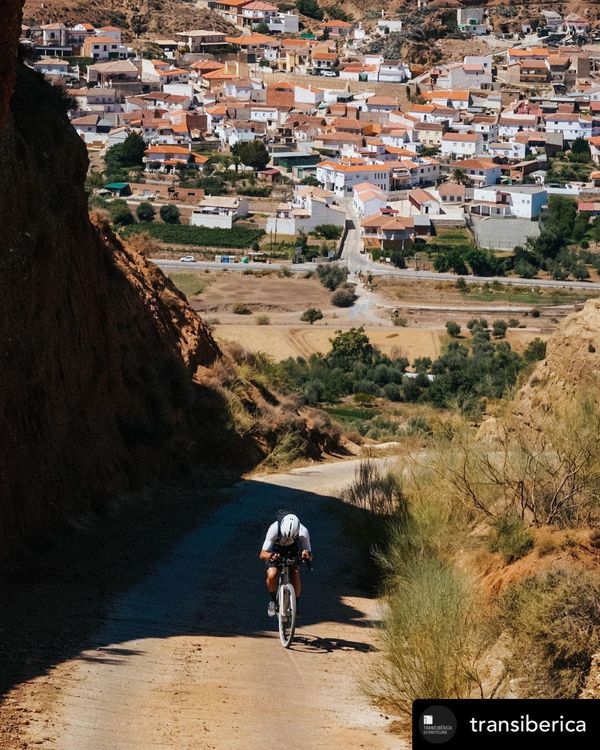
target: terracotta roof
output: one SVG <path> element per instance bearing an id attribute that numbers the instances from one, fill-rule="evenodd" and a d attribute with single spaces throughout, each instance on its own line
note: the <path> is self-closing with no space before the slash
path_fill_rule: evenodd
<path id="1" fill-rule="evenodd" d="M 224 68 L 220 68 L 222 69 L 209 71 L 201 75 L 202 78 L 210 81 L 213 80 L 233 80 L 239 77 L 237 74 L 227 73 Z"/>
<path id="2" fill-rule="evenodd" d="M 190 67 L 200 72 L 208 71 L 217 70 L 221 69 L 225 67 L 225 63 L 214 60 L 207 60 L 203 61 L 198 61 L 192 64 Z"/>
<path id="3" fill-rule="evenodd" d="M 431 100 L 434 99 L 442 99 L 458 101 L 468 101 L 471 93 L 467 90 L 439 90 L 435 91 L 422 93 L 423 98 Z"/>
<path id="4" fill-rule="evenodd" d="M 335 19 L 332 19 L 328 21 L 322 22 L 321 26 L 332 28 L 352 28 L 352 24 L 344 21 Z"/>
<path id="5" fill-rule="evenodd" d="M 465 186 L 449 182 L 447 183 L 442 183 L 438 188 L 438 192 L 441 196 L 446 195 L 456 195 L 464 197 L 465 191 Z"/>
<path id="6" fill-rule="evenodd" d="M 533 59 L 535 60 L 524 60 L 519 63 L 520 69 L 532 69 L 547 70 L 547 66 L 544 60 L 539 60 Z"/>
<path id="7" fill-rule="evenodd" d="M 486 159 L 478 159 L 466 159 L 457 161 L 450 163 L 449 167 L 473 170 L 484 170 L 493 169 L 499 167 L 492 160 Z"/>
<path id="8" fill-rule="evenodd" d="M 532 47 L 534 48 L 524 49 L 511 48 L 507 51 L 510 57 L 516 57 L 539 56 L 548 56 L 549 52 L 549 49 L 545 47 Z"/>
<path id="9" fill-rule="evenodd" d="M 166 145 L 158 145 L 150 146 L 146 149 L 146 153 L 151 154 L 157 153 L 174 154 L 180 154 L 191 155 L 192 153 L 188 148 L 184 147 L 165 144 Z"/>
<path id="10" fill-rule="evenodd" d="M 368 218 L 361 222 L 361 226 L 366 227 L 372 227 L 390 230 L 399 229 L 412 229 L 414 226 L 414 219 L 410 217 L 394 216 L 379 214 Z"/>
<path id="11" fill-rule="evenodd" d="M 449 132 L 442 135 L 442 140 L 446 141 L 467 142 L 476 142 L 481 139 L 481 135 L 474 133 L 459 133 Z"/>
<path id="12" fill-rule="evenodd" d="M 325 52 L 319 51 L 315 51 L 312 55 L 312 60 L 327 60 L 334 61 L 338 58 L 336 53 Z"/>
<path id="13" fill-rule="evenodd" d="M 389 171 L 388 164 L 368 164 L 362 163 L 358 164 L 354 163 L 342 163 L 327 161 L 318 164 L 317 166 L 328 168 L 344 173 L 369 172 Z"/>
<path id="14" fill-rule="evenodd" d="M 362 136 L 359 134 L 337 131 L 339 132 L 329 132 L 320 134 L 317 139 L 326 142 L 362 143 Z"/>
<path id="15" fill-rule="evenodd" d="M 187 75 L 189 71 L 181 69 L 169 69 L 167 70 L 161 70 L 157 71 L 157 75 L 165 77 L 183 75 Z"/>
<path id="16" fill-rule="evenodd" d="M 236 44 L 242 47 L 265 44 L 271 46 L 278 46 L 280 42 L 265 34 L 255 33 L 253 34 L 243 35 L 236 37 L 227 36 L 226 41 L 232 44 Z"/>
<path id="17" fill-rule="evenodd" d="M 257 0 L 253 0 L 250 2 L 248 2 L 243 6 L 242 11 L 247 10 L 270 11 L 278 11 L 277 7 L 271 4 Z"/>
<path id="18" fill-rule="evenodd" d="M 384 96 L 380 95 L 375 95 L 367 98 L 367 105 L 372 106 L 397 106 L 398 100 L 391 97 Z"/>

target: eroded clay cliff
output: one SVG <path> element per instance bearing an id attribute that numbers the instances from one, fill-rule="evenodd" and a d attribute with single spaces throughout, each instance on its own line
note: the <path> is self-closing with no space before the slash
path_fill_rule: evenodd
<path id="1" fill-rule="evenodd" d="M 216 397 L 191 380 L 197 369 L 213 362 L 220 353 L 207 328 L 165 276 L 136 253 L 125 250 L 109 231 L 90 222 L 84 185 L 87 162 L 85 147 L 68 122 L 63 94 L 16 61 L 22 0 L 4 0 L 0 30 L 0 345 L 2 360 L 0 383 L 0 560 L 45 528 L 105 504 L 108 498 L 153 476 L 171 472 L 211 443 L 211 431 L 218 428 Z"/>

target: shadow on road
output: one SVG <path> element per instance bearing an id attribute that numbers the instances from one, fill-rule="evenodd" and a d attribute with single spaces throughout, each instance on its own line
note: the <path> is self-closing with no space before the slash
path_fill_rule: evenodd
<path id="1" fill-rule="evenodd" d="M 276 621 L 266 616 L 268 598 L 264 582 L 264 567 L 257 557 L 267 528 L 280 506 L 295 511 L 310 531 L 315 556 L 313 572 L 303 571 L 302 616 L 294 649 L 310 653 L 329 653 L 342 650 L 369 651 L 370 644 L 336 638 L 336 623 L 352 623 L 365 628 L 373 623 L 347 601 L 349 597 L 366 595 L 360 586 L 360 555 L 342 534 L 338 500 L 319 493 L 319 472 L 306 472 L 306 485 L 317 491 L 304 491 L 251 479 L 236 485 L 234 497 L 216 506 L 201 523 L 191 512 L 187 531 L 170 515 L 178 510 L 176 504 L 155 514 L 152 527 L 143 526 L 142 538 L 127 537 L 130 547 L 123 550 L 124 534 L 104 537 L 101 546 L 88 549 L 81 559 L 64 549 L 64 566 L 57 563 L 49 576 L 47 569 L 36 581 L 30 574 L 11 577 L 4 615 L 0 614 L 0 695 L 18 683 L 48 672 L 53 666 L 73 657 L 117 666 L 144 653 L 138 649 L 118 645 L 147 638 L 167 638 L 181 634 L 215 637 L 273 637 L 273 649 L 278 648 Z M 326 638 L 312 635 L 304 629 L 326 621 L 330 633 Z M 138 581 L 131 580 L 139 555 L 146 559 L 137 569 Z M 21 628 L 17 638 L 8 628 Z M 92 537 L 87 543 L 99 544 L 100 540 Z"/>

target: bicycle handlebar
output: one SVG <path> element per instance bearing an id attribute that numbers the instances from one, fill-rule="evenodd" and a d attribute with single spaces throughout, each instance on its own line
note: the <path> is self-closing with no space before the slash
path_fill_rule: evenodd
<path id="1" fill-rule="evenodd" d="M 305 564 L 310 569 L 312 569 L 311 559 L 295 558 L 282 558 L 277 560 L 268 560 L 274 567 L 278 567 L 293 566 L 300 564 Z"/>

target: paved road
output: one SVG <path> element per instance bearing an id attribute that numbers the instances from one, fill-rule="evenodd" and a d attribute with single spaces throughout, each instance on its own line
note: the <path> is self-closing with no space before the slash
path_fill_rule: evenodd
<path id="1" fill-rule="evenodd" d="M 107 620 L 84 652 L 32 682 L 26 706 L 26 747 L 56 750 L 267 750 L 283 744 L 289 750 L 345 749 L 404 750 L 409 746 L 388 732 L 389 722 L 367 701 L 358 684 L 379 657 L 374 650 L 375 632 L 371 622 L 378 617 L 379 605 L 357 586 L 355 552 L 343 535 L 334 492 L 352 480 L 357 460 L 310 466 L 284 474 L 249 478 L 234 488 L 231 500 L 185 537 L 145 580 L 118 599 Z M 315 553 L 315 572 L 306 574 L 298 639 L 289 651 L 280 646 L 273 621 L 266 616 L 267 599 L 258 552 L 267 526 L 277 507 L 293 507 L 310 529 Z"/>
<path id="2" fill-rule="evenodd" d="M 496 283 L 509 286 L 550 288 L 554 289 L 569 288 L 581 290 L 600 290 L 600 282 L 586 281 L 557 281 L 550 279 L 525 279 L 517 277 L 485 277 L 468 275 L 462 276 L 451 273 L 440 273 L 433 271 L 406 269 L 400 269 L 374 262 L 361 252 L 363 245 L 359 228 L 359 221 L 350 202 L 346 201 L 346 208 L 353 225 L 348 233 L 343 252 L 341 262 L 346 264 L 350 272 L 355 278 L 358 273 L 370 273 L 374 276 L 388 276 L 416 281 L 428 280 L 456 282 L 460 277 L 470 284 Z M 305 273 L 316 268 L 316 263 L 293 264 L 289 263 L 243 263 L 226 264 L 209 261 L 198 261 L 194 263 L 152 258 L 151 260 L 164 269 L 169 270 L 201 269 L 241 271 L 252 270 L 279 270 L 285 266 L 293 273 Z"/>

